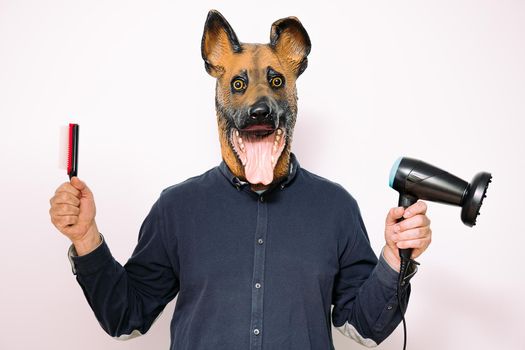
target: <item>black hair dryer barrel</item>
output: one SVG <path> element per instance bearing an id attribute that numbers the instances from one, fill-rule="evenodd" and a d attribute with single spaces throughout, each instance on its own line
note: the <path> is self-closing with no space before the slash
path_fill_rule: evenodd
<path id="1" fill-rule="evenodd" d="M 481 172 L 475 175 L 472 181 L 469 183 L 447 172 L 427 163 L 413 158 L 401 157 L 394 164 L 391 170 L 389 184 L 393 189 L 399 192 L 399 200 L 398 205 L 407 208 L 419 199 L 459 206 L 462 208 L 461 213 L 461 219 L 463 223 L 470 227 L 474 226 L 483 200 L 486 196 L 487 189 L 492 177 L 490 173 L 485 172 Z M 411 249 L 400 249 L 400 256 L 405 259 L 410 259 L 412 251 Z"/>

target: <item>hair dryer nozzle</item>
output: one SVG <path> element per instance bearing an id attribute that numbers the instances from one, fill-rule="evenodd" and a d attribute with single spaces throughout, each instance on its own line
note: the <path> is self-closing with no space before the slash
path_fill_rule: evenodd
<path id="1" fill-rule="evenodd" d="M 481 172 L 476 174 L 470 184 L 466 194 L 462 205 L 461 218 L 464 224 L 471 227 L 475 225 L 477 216 L 479 215 L 479 211 L 482 204 L 483 200 L 486 196 L 486 192 L 491 181 L 492 177 L 490 173 L 485 172 Z"/>

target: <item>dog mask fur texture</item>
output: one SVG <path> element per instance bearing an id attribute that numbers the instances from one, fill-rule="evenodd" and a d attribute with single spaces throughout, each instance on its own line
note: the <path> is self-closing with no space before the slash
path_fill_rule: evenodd
<path id="1" fill-rule="evenodd" d="M 278 182 L 288 175 L 292 136 L 297 114 L 297 102 L 296 79 L 307 68 L 307 59 L 311 46 L 308 34 L 298 19 L 294 17 L 288 17 L 276 21 L 271 25 L 270 44 L 241 43 L 230 25 L 218 11 L 211 10 L 207 17 L 201 44 L 201 50 L 207 72 L 217 79 L 215 101 L 222 157 L 234 175 L 241 180 L 249 182 L 253 189 L 265 188 L 274 182 Z"/>

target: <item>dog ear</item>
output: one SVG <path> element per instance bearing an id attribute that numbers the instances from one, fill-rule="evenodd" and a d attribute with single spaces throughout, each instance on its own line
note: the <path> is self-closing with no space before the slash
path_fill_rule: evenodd
<path id="1" fill-rule="evenodd" d="M 297 18 L 292 16 L 278 20 L 272 24 L 270 36 L 270 45 L 278 55 L 288 63 L 298 76 L 307 68 L 307 57 L 311 49 L 311 44 L 310 39 L 305 29 Z"/>
<path id="2" fill-rule="evenodd" d="M 207 17 L 204 28 L 204 31 L 201 43 L 201 52 L 205 65 L 206 70 L 211 76 L 218 77 L 224 72 L 224 63 L 232 54 L 241 52 L 241 45 L 235 33 L 230 25 L 224 17 L 217 10 L 210 10 Z"/>

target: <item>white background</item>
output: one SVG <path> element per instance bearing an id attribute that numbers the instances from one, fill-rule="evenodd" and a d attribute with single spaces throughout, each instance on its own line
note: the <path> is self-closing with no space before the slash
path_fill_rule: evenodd
<path id="1" fill-rule="evenodd" d="M 475 229 L 462 225 L 459 208 L 429 203 L 434 239 L 413 282 L 413 292 L 407 316 L 410 349 L 525 349 L 524 320 L 525 305 L 523 200 L 525 89 L 525 2 L 515 1 L 441 1 L 283 2 L 214 1 L 178 3 L 174 1 L 42 1 L 0 0 L 0 226 L 2 230 L 0 256 L 0 349 L 168 349 L 169 323 L 175 304 L 171 303 L 147 335 L 128 342 L 116 342 L 102 331 L 75 280 L 66 257 L 69 242 L 50 224 L 48 200 L 67 175 L 58 167 L 59 127 L 73 121 L 81 124 L 79 176 L 94 190 L 97 206 L 97 222 L 116 258 L 123 264 L 132 252 L 141 222 L 163 188 L 205 171 L 221 161 L 214 107 L 214 79 L 206 74 L 200 54 L 200 40 L 208 9 L 217 8 L 227 18 L 243 42 L 268 42 L 271 22 L 283 17 L 297 15 L 311 36 L 312 45 L 309 66 L 298 82 L 299 112 L 292 148 L 304 168 L 342 184 L 359 202 L 374 249 L 378 254 L 383 243 L 384 218 L 389 208 L 397 204 L 397 193 L 387 186 L 391 164 L 401 155 L 419 158 L 443 168 L 469 181 L 479 171 L 491 171 L 494 177 Z M 401 326 L 378 349 L 402 349 Z M 334 331 L 335 349 L 356 349 L 360 346 Z"/>

